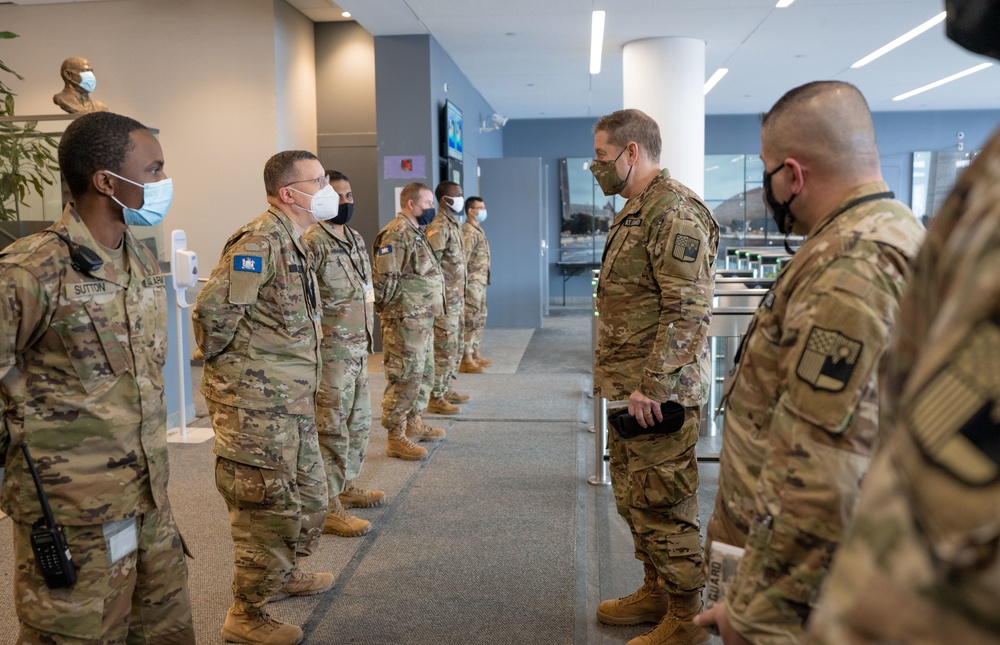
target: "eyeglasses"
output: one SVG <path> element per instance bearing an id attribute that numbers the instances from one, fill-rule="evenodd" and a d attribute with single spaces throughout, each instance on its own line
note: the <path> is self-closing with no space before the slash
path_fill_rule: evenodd
<path id="1" fill-rule="evenodd" d="M 287 184 L 282 187 L 287 187 L 299 183 L 313 182 L 317 184 L 319 190 L 329 185 L 329 177 L 325 175 L 322 176 L 314 179 L 307 179 L 294 181 Z"/>

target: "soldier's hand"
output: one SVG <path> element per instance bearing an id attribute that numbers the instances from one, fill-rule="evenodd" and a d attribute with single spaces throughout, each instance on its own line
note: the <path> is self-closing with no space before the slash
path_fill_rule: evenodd
<path id="1" fill-rule="evenodd" d="M 717 626 L 718 633 L 722 638 L 724 645 L 749 645 L 751 644 L 732 628 L 725 612 L 725 602 L 723 601 L 715 605 L 709 609 L 695 616 L 692 622 L 697 626 L 704 628 L 709 629 L 713 626 Z"/>
<path id="2" fill-rule="evenodd" d="M 654 424 L 654 422 L 661 422 L 663 418 L 660 402 L 654 401 L 637 390 L 630 395 L 628 403 L 628 412 L 635 417 L 641 427 L 646 428 Z"/>

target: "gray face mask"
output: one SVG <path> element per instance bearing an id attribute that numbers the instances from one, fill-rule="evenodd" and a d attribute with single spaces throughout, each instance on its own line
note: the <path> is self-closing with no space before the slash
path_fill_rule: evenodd
<path id="1" fill-rule="evenodd" d="M 1000 6 L 994 0 L 946 0 L 946 33 L 951 40 L 970 51 L 994 58 L 1000 58 L 1000 39 L 996 38 L 1000 30 Z"/>

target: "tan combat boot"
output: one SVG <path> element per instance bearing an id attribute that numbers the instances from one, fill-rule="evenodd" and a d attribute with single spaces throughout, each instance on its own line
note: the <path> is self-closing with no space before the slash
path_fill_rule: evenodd
<path id="1" fill-rule="evenodd" d="M 406 422 L 404 420 L 389 432 L 388 441 L 386 452 L 387 456 L 391 458 L 397 458 L 405 460 L 420 460 L 427 456 L 427 450 L 415 444 L 406 436 L 405 431 Z"/>
<path id="2" fill-rule="evenodd" d="M 331 534 L 343 537 L 357 537 L 368 533 L 371 528 L 370 522 L 352 515 L 346 511 L 341 502 L 339 496 L 330 498 L 328 514 L 323 527 L 323 533 Z"/>
<path id="3" fill-rule="evenodd" d="M 439 441 L 445 439 L 446 433 L 444 429 L 423 425 L 421 417 L 417 416 L 409 419 L 407 423 L 406 436 L 410 439 L 415 441 L 430 442 Z"/>
<path id="4" fill-rule="evenodd" d="M 627 645 L 700 645 L 708 642 L 711 638 L 711 634 L 703 628 L 694 625 L 691 621 L 702 610 L 702 598 L 700 593 L 686 595 L 669 595 L 669 608 L 662 620 L 654 629 L 640 636 L 629 641 Z"/>
<path id="5" fill-rule="evenodd" d="M 452 404 L 443 398 L 431 396 L 427 406 L 427 412 L 436 414 L 447 415 L 454 415 L 461 411 L 460 407 Z"/>
<path id="6" fill-rule="evenodd" d="M 236 613 L 234 605 L 229 610 L 220 633 L 225 640 L 256 645 L 295 645 L 301 642 L 303 638 L 303 631 L 298 626 L 278 621 L 272 618 L 262 609 L 255 613 Z"/>
<path id="7" fill-rule="evenodd" d="M 637 591 L 625 597 L 601 602 L 597 609 L 597 617 L 600 622 L 612 625 L 630 625 L 646 622 L 659 622 L 668 612 L 668 592 L 657 585 L 657 573 L 654 567 L 644 564 L 644 583 Z"/>
<path id="8" fill-rule="evenodd" d="M 307 596 L 319 594 L 329 590 L 333 586 L 334 578 L 333 573 L 306 573 L 296 565 L 285 583 L 267 602 L 275 602 L 293 596 Z"/>
<path id="9" fill-rule="evenodd" d="M 484 357 L 480 354 L 478 349 L 473 351 L 472 357 L 474 361 L 478 364 L 483 367 L 489 367 L 493 365 L 493 361 Z"/>
<path id="10" fill-rule="evenodd" d="M 468 402 L 471 398 L 471 396 L 467 394 L 463 394 L 458 392 L 453 389 L 449 389 L 442 398 L 448 402 L 457 405 Z"/>
<path id="11" fill-rule="evenodd" d="M 483 372 L 483 367 L 474 360 L 470 354 L 465 354 L 462 359 L 459 368 L 460 373 L 479 373 Z"/>
<path id="12" fill-rule="evenodd" d="M 380 506 L 384 501 L 384 492 L 377 490 L 367 490 L 360 487 L 352 480 L 345 481 L 345 490 L 338 495 L 341 503 L 344 508 L 367 508 Z"/>

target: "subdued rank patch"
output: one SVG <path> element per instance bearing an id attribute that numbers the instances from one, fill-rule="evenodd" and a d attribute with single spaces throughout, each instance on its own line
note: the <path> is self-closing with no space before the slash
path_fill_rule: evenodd
<path id="1" fill-rule="evenodd" d="M 692 263 L 697 260 L 701 244 L 700 240 L 696 238 L 681 234 L 676 234 L 672 251 L 672 256 L 679 261 Z"/>
<path id="2" fill-rule="evenodd" d="M 829 330 L 814 326 L 808 336 L 805 349 L 799 361 L 796 372 L 799 379 L 807 383 L 815 389 L 836 392 L 843 390 L 849 381 L 857 364 L 863 349 L 863 343 L 834 330 Z"/>
<path id="3" fill-rule="evenodd" d="M 623 221 L 623 226 L 630 227 L 639 226 L 643 223 L 641 218 L 628 218 Z"/>
<path id="4" fill-rule="evenodd" d="M 233 270 L 235 271 L 261 273 L 263 264 L 261 256 L 243 255 L 235 255 L 233 262 Z"/>
<path id="5" fill-rule="evenodd" d="M 942 370 L 916 397 L 910 413 L 910 426 L 915 439 L 930 459 L 970 485 L 985 485 L 1000 479 L 1000 408 L 996 405 L 1000 397 L 1000 376 L 991 364 L 1000 350 L 1000 328 L 990 322 L 983 322 L 969 335 L 965 344 Z"/>
<path id="6" fill-rule="evenodd" d="M 377 255 L 382 256 L 393 253 L 393 249 L 392 245 L 385 245 L 378 248 Z"/>

